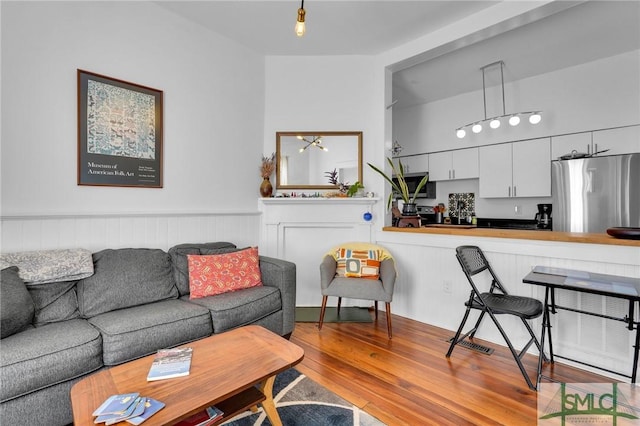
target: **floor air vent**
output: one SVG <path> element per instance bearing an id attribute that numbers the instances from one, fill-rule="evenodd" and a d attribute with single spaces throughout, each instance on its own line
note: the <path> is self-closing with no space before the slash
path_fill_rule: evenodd
<path id="1" fill-rule="evenodd" d="M 464 340 L 460 342 L 459 341 L 458 345 L 466 348 L 486 355 L 490 355 L 493 353 L 494 349 L 478 344 L 471 342 L 467 340 Z M 451 338 L 446 341 L 450 343 L 453 339 L 454 338 Z"/>

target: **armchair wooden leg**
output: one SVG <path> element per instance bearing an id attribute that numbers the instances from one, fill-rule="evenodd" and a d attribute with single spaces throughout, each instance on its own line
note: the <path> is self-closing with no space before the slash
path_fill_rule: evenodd
<path id="1" fill-rule="evenodd" d="M 337 309 L 336 313 L 338 316 L 340 312 L 341 302 L 342 298 L 340 297 L 338 297 Z"/>
<path id="2" fill-rule="evenodd" d="M 323 323 L 325 312 L 328 296 L 323 296 L 321 308 L 319 321 L 318 325 L 318 329 L 321 330 Z"/>
<path id="3" fill-rule="evenodd" d="M 378 318 L 378 301 L 374 301 L 374 309 L 375 319 L 377 322 Z"/>
<path id="4" fill-rule="evenodd" d="M 390 303 L 388 302 L 386 302 L 386 313 L 387 321 L 388 335 L 389 339 L 392 339 L 392 333 L 391 316 Z"/>

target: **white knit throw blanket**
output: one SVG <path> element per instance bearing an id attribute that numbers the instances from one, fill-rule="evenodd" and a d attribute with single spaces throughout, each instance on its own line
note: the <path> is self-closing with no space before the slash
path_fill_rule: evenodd
<path id="1" fill-rule="evenodd" d="M 84 249 L 60 249 L 58 250 L 47 250 L 23 252 L 0 254 L 0 270 L 10 266 L 17 266 L 19 269 L 19 275 L 27 285 L 35 285 L 54 282 L 78 280 L 93 275 L 93 263 L 91 251 Z"/>

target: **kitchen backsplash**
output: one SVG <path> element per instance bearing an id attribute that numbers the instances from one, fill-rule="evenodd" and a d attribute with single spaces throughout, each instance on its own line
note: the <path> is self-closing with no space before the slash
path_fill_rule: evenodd
<path id="1" fill-rule="evenodd" d="M 501 218 L 524 219 L 534 219 L 537 209 L 537 204 L 542 203 L 552 203 L 551 197 L 513 198 L 479 198 L 479 183 L 478 179 L 468 179 L 466 180 L 440 181 L 437 186 L 437 190 L 436 199 L 419 199 L 417 204 L 422 205 L 434 206 L 441 202 L 448 208 L 444 216 L 450 216 L 449 194 L 462 193 L 474 193 L 474 205 L 476 216 L 482 218 Z M 518 212 L 514 211 L 516 206 L 518 206 Z"/>

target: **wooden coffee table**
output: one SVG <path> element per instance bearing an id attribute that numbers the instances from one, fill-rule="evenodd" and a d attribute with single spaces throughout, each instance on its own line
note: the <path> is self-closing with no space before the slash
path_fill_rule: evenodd
<path id="1" fill-rule="evenodd" d="M 304 355 L 302 348 L 260 326 L 250 325 L 183 345 L 194 348 L 189 376 L 150 382 L 146 380 L 154 355 L 142 358 L 95 373 L 79 381 L 71 388 L 71 399 L 75 426 L 94 425 L 93 411 L 111 395 L 133 392 L 139 392 L 141 396 L 154 398 L 164 403 L 165 407 L 144 422 L 145 426 L 173 424 L 185 419 L 211 405 L 215 405 L 225 413 L 219 423 L 260 403 L 273 425 L 282 425 L 273 400 L 272 389 L 276 375 L 300 362 Z M 124 421 L 117 425 L 130 425 Z"/>

